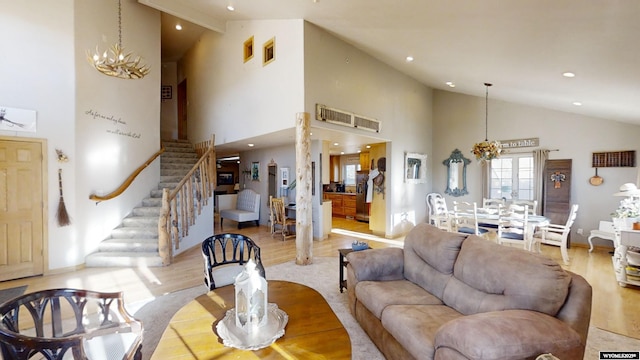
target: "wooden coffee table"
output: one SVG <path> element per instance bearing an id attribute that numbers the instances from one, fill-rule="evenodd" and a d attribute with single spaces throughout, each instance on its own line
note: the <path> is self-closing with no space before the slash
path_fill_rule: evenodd
<path id="1" fill-rule="evenodd" d="M 277 304 L 289 317 L 284 336 L 277 340 L 270 346 L 256 351 L 242 350 L 224 346 L 216 331 L 216 324 L 223 319 L 227 310 L 235 307 L 234 289 L 233 285 L 222 287 L 196 298 L 177 311 L 170 321 L 150 359 L 155 360 L 190 359 L 351 359 L 351 347 L 349 335 L 326 301 L 316 290 L 300 284 L 284 281 L 270 280 L 268 284 L 268 302 Z"/>

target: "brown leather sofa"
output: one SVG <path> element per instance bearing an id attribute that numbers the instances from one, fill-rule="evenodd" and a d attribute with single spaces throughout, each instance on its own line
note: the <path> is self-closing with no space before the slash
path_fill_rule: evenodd
<path id="1" fill-rule="evenodd" d="M 535 359 L 539 354 L 550 353 L 561 359 L 583 359 L 590 319 L 592 291 L 591 286 L 580 276 L 565 270 L 556 262 L 544 256 L 519 249 L 502 246 L 477 236 L 446 232 L 427 224 L 419 224 L 406 236 L 404 248 L 369 249 L 348 254 L 347 280 L 350 309 L 355 318 L 387 359 Z"/>

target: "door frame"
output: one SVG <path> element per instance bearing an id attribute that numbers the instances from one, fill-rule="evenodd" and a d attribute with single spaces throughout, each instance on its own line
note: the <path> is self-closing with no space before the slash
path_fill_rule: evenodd
<path id="1" fill-rule="evenodd" d="M 13 142 L 23 142 L 39 144 L 41 150 L 40 157 L 42 162 L 41 165 L 41 179 L 40 179 L 42 190 L 42 197 L 41 201 L 42 207 L 42 248 L 43 264 L 42 275 L 47 275 L 49 267 L 48 256 L 48 216 L 49 212 L 48 191 L 48 151 L 47 153 L 48 145 L 47 139 L 37 138 L 30 138 L 6 136 L 0 135 L 0 142 L 10 141 Z"/>

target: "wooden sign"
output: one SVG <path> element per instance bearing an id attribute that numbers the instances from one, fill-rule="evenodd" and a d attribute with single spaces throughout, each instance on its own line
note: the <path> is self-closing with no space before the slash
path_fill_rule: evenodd
<path id="1" fill-rule="evenodd" d="M 539 138 L 528 138 L 526 139 L 504 140 L 500 140 L 503 149 L 508 149 L 528 147 L 538 147 L 539 145 Z"/>

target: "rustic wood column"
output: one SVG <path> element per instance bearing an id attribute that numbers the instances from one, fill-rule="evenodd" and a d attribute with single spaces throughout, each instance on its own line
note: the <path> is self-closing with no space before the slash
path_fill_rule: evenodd
<path id="1" fill-rule="evenodd" d="M 310 117 L 309 113 L 296 113 L 296 142 L 295 146 L 296 152 L 296 256 L 296 264 L 301 265 L 307 265 L 313 263 L 313 254 L 312 256 L 313 242 L 312 207 L 312 186 L 310 126 Z"/>

